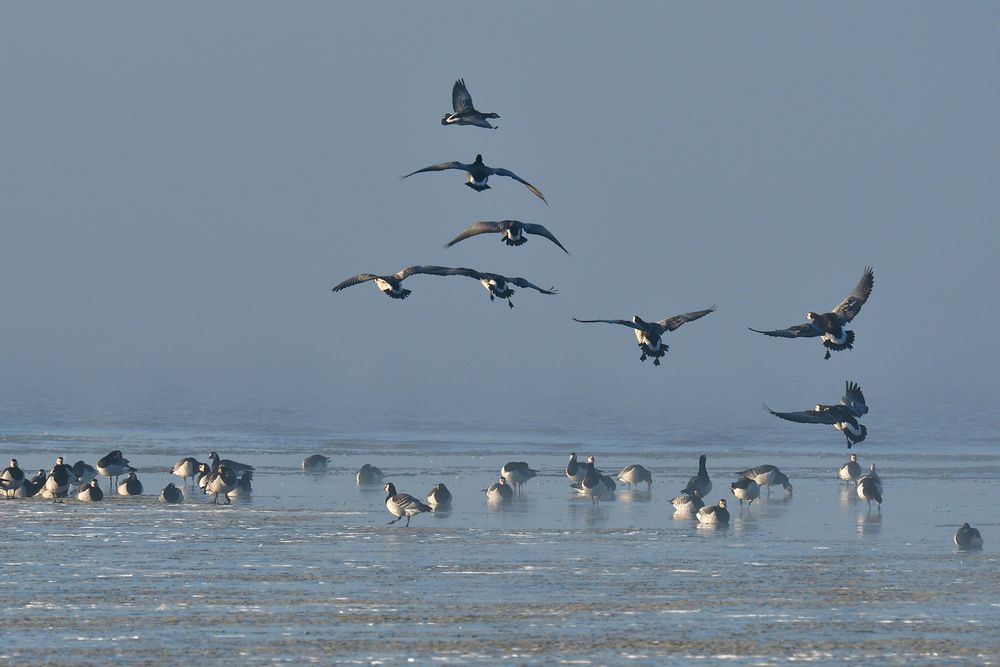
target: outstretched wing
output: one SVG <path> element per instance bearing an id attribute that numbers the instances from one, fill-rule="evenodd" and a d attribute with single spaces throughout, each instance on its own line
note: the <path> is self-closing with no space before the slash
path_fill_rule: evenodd
<path id="1" fill-rule="evenodd" d="M 547 290 L 539 287 L 521 277 L 507 278 L 509 277 L 503 277 L 506 282 L 522 288 L 531 288 L 544 294 L 553 295 L 558 293 L 558 290 L 554 287 L 552 287 Z"/>
<path id="2" fill-rule="evenodd" d="M 866 267 L 863 275 L 851 294 L 847 297 L 835 308 L 833 312 L 839 315 L 844 322 L 850 322 L 857 316 L 862 307 L 869 297 L 873 288 L 874 282 L 874 276 L 872 267 Z"/>
<path id="3" fill-rule="evenodd" d="M 841 400 L 841 404 L 845 406 L 857 417 L 862 416 L 868 412 L 868 408 L 865 401 L 865 398 L 859 385 L 851 381 L 847 381 L 844 395 Z"/>
<path id="4" fill-rule="evenodd" d="M 454 161 L 435 164 L 412 172 L 402 177 L 404 179 L 418 173 L 449 170 L 452 169 L 467 170 L 470 165 L 455 161 Z"/>
<path id="5" fill-rule="evenodd" d="M 792 338 L 805 337 L 813 337 L 820 336 L 822 332 L 808 323 L 796 325 L 780 330 L 766 331 L 749 328 L 749 330 L 766 335 L 776 337 Z"/>
<path id="6" fill-rule="evenodd" d="M 547 204 L 547 200 L 540 190 L 528 182 L 509 170 L 502 168 L 496 168 L 491 171 L 496 175 L 510 177 L 526 186 L 529 190 Z"/>
<path id="7" fill-rule="evenodd" d="M 453 109 L 455 113 L 461 113 L 475 110 L 471 96 L 466 87 L 463 79 L 458 79 L 454 84 L 452 93 Z"/>
<path id="8" fill-rule="evenodd" d="M 764 410 L 782 419 L 794 422 L 802 423 L 835 424 L 838 420 L 828 412 L 811 410 L 812 411 L 788 412 L 777 412 L 770 409 L 766 404 L 762 404 Z"/>
<path id="9" fill-rule="evenodd" d="M 617 324 L 638 330 L 642 330 L 643 326 L 628 320 L 618 320 L 600 319 L 586 320 L 573 317 L 572 319 L 577 322 L 584 323 L 604 323 Z"/>
<path id="10" fill-rule="evenodd" d="M 379 277 L 373 274 L 363 273 L 348 278 L 332 288 L 333 293 L 351 286 L 359 284 L 376 279 Z"/>
<path id="11" fill-rule="evenodd" d="M 656 323 L 667 331 L 674 331 L 685 323 L 701 318 L 710 313 L 715 311 L 716 306 L 714 305 L 708 309 L 681 314 L 666 318 Z"/>
<path id="12" fill-rule="evenodd" d="M 444 246 L 450 247 L 461 241 L 476 235 L 487 233 L 497 233 L 503 231 L 499 222 L 482 221 L 472 224 L 461 232 L 453 239 Z"/>
<path id="13" fill-rule="evenodd" d="M 460 275 L 479 280 L 483 279 L 487 275 L 476 270 L 465 267 L 448 268 L 443 275 Z"/>
<path id="14" fill-rule="evenodd" d="M 452 270 L 448 267 L 429 265 L 418 265 L 404 268 L 395 275 L 397 279 L 401 280 L 413 275 L 417 274 L 438 275 L 442 276 L 449 275 Z"/>
<path id="15" fill-rule="evenodd" d="M 524 232 L 535 235 L 543 236 L 551 241 L 568 254 L 568 250 L 560 243 L 552 233 L 547 230 L 543 225 L 530 223 L 524 223 L 523 228 Z"/>

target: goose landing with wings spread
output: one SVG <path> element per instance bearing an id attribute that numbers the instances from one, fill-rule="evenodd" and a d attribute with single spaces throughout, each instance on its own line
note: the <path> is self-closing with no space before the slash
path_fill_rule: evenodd
<path id="1" fill-rule="evenodd" d="M 498 274 L 478 271 L 470 268 L 460 267 L 448 270 L 448 275 L 461 275 L 478 280 L 489 293 L 491 302 L 497 298 L 506 299 L 510 308 L 514 307 L 510 298 L 516 292 L 510 287 L 530 288 L 547 295 L 555 295 L 559 292 L 553 286 L 547 290 L 539 287 L 523 278 L 517 277 L 509 277 Z"/>
<path id="2" fill-rule="evenodd" d="M 582 323 L 607 323 L 623 325 L 633 329 L 639 346 L 642 351 L 640 361 L 645 361 L 648 357 L 652 357 L 654 365 L 660 365 L 660 360 L 670 348 L 662 339 L 663 334 L 674 331 L 687 322 L 695 320 L 715 311 L 715 305 L 707 309 L 676 315 L 654 322 L 647 322 L 635 314 L 631 320 L 608 320 L 604 319 L 586 320 L 573 317 L 574 321 Z"/>
<path id="3" fill-rule="evenodd" d="M 500 221 L 482 221 L 474 223 L 465 229 L 444 246 L 450 247 L 472 236 L 489 233 L 500 233 L 502 242 L 510 246 L 520 246 L 528 241 L 524 234 L 540 235 L 548 239 L 568 254 L 565 248 L 547 228 L 540 224 L 526 223 L 515 220 L 504 220 Z"/>
<path id="4" fill-rule="evenodd" d="M 467 186 L 479 192 L 490 188 L 487 181 L 490 176 L 504 176 L 509 177 L 525 185 L 530 191 L 547 204 L 547 200 L 540 190 L 511 171 L 503 168 L 495 168 L 484 165 L 482 154 L 477 154 L 475 161 L 471 165 L 455 161 L 439 163 L 412 172 L 402 177 L 404 179 L 419 173 L 450 170 L 461 170 L 466 171 L 468 175 Z"/>
<path id="5" fill-rule="evenodd" d="M 766 331 L 750 328 L 751 331 L 777 337 L 791 338 L 820 336 L 827 350 L 824 359 L 830 359 L 830 351 L 840 351 L 853 348 L 856 333 L 843 327 L 858 315 L 870 295 L 874 284 L 874 276 L 872 267 L 866 267 L 863 275 L 852 293 L 830 312 L 826 313 L 806 312 L 807 323 L 805 323 L 778 330 Z"/>
<path id="6" fill-rule="evenodd" d="M 441 121 L 441 125 L 472 125 L 489 129 L 499 129 L 489 124 L 488 119 L 496 119 L 500 118 L 499 114 L 492 112 L 480 112 L 474 108 L 473 101 L 463 79 L 457 79 L 453 85 L 452 96 L 453 113 L 445 114 Z"/>
<path id="7" fill-rule="evenodd" d="M 388 275 L 378 275 L 366 273 L 358 274 L 347 279 L 332 288 L 332 292 L 338 292 L 348 287 L 370 281 L 374 281 L 379 290 L 394 299 L 405 299 L 411 294 L 411 290 L 402 287 L 402 281 L 410 276 L 418 274 L 443 276 L 450 275 L 451 268 L 437 266 L 409 266 L 394 274 Z"/>
<path id="8" fill-rule="evenodd" d="M 838 405 L 817 405 L 814 410 L 795 412 L 777 412 L 770 409 L 767 405 L 763 405 L 764 409 L 775 416 L 790 421 L 801 423 L 825 424 L 832 425 L 844 434 L 848 448 L 865 440 L 868 429 L 857 420 L 868 412 L 868 407 L 861 389 L 857 383 L 847 381 L 845 394 Z"/>

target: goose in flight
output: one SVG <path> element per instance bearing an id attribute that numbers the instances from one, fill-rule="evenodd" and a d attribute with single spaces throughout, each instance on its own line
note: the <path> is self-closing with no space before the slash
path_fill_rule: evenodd
<path id="1" fill-rule="evenodd" d="M 455 161 L 439 163 L 412 172 L 402 177 L 404 179 L 416 174 L 425 172 L 442 171 L 454 169 L 466 171 L 468 175 L 467 186 L 479 192 L 490 188 L 487 182 L 490 176 L 504 176 L 512 178 L 524 185 L 547 205 L 547 200 L 540 190 L 511 171 L 503 168 L 495 168 L 485 165 L 481 154 L 477 154 L 475 161 L 471 165 Z"/>
<path id="2" fill-rule="evenodd" d="M 499 114 L 492 112 L 486 113 L 480 112 L 474 108 L 473 101 L 463 79 L 457 79 L 453 85 L 452 96 L 453 113 L 445 114 L 441 121 L 442 125 L 472 125 L 494 130 L 498 128 L 489 124 L 486 120 L 500 118 Z"/>
<path id="3" fill-rule="evenodd" d="M 797 412 L 777 412 L 770 409 L 767 405 L 763 405 L 764 409 L 775 416 L 790 421 L 801 423 L 825 424 L 832 425 L 844 434 L 847 441 L 848 448 L 865 440 L 868 429 L 857 420 L 868 412 L 868 407 L 861 389 L 857 383 L 846 381 L 846 392 L 838 405 L 816 405 L 815 409 Z"/>
<path id="4" fill-rule="evenodd" d="M 332 288 L 332 292 L 338 292 L 348 287 L 370 281 L 374 281 L 379 290 L 394 299 L 405 299 L 411 294 L 411 290 L 402 287 L 402 281 L 410 276 L 418 274 L 431 275 L 450 275 L 451 268 L 436 266 L 409 266 L 394 274 L 388 275 L 377 275 L 366 273 L 358 274 L 347 279 Z"/>
<path id="5" fill-rule="evenodd" d="M 695 320 L 715 311 L 716 307 L 714 305 L 708 309 L 676 315 L 654 322 L 647 322 L 635 314 L 631 320 L 609 320 L 605 319 L 585 320 L 573 317 L 574 321 L 582 323 L 607 323 L 623 325 L 633 329 L 642 353 L 639 361 L 645 361 L 647 357 L 653 357 L 655 366 L 660 365 L 660 359 L 665 355 L 669 348 L 667 344 L 662 342 L 662 335 L 667 332 L 671 332 L 677 329 L 685 323 Z"/>
<path id="6" fill-rule="evenodd" d="M 529 234 L 542 236 L 548 239 L 568 254 L 568 250 L 559 242 L 553 234 L 540 224 L 526 223 L 515 220 L 503 220 L 499 221 L 482 221 L 474 223 L 465 229 L 444 246 L 450 247 L 461 241 L 476 235 L 491 233 L 500 233 L 501 241 L 509 246 L 520 246 L 528 241 L 523 234 Z"/>
<path id="7" fill-rule="evenodd" d="M 843 327 L 857 316 L 870 295 L 874 284 L 874 275 L 872 267 L 866 267 L 863 275 L 851 294 L 847 297 L 830 312 L 825 313 L 807 312 L 805 323 L 778 330 L 766 331 L 750 328 L 751 331 L 775 337 L 792 338 L 820 336 L 827 350 L 824 359 L 830 359 L 830 351 L 840 351 L 853 348 L 856 333 Z"/>
<path id="8" fill-rule="evenodd" d="M 515 293 L 511 286 L 533 289 L 547 295 L 555 295 L 559 292 L 553 286 L 547 290 L 539 287 L 523 278 L 517 277 L 509 277 L 498 274 L 479 271 L 463 267 L 448 269 L 448 275 L 460 275 L 476 279 L 489 291 L 491 302 L 497 298 L 506 299 L 510 308 L 514 307 L 510 297 Z"/>

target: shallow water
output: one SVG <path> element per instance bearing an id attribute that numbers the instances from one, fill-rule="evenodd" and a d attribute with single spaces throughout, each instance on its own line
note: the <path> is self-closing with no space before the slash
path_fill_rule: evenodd
<path id="1" fill-rule="evenodd" d="M 0 603 L 0 658 L 48 663 L 70 659 L 117 664 L 222 658 L 243 664 L 322 662 L 469 662 L 658 664 L 703 659 L 769 664 L 788 661 L 995 662 L 1000 652 L 1000 581 L 993 519 L 1000 462 L 988 424 L 972 424 L 942 458 L 935 449 L 935 434 L 882 430 L 879 439 L 856 448 L 863 467 L 875 462 L 885 484 L 885 506 L 872 510 L 835 476 L 848 454 L 837 432 L 767 420 L 740 428 L 709 426 L 695 418 L 663 435 L 655 424 L 634 426 L 622 437 L 620 424 L 578 417 L 561 429 L 542 417 L 511 429 L 450 421 L 355 419 L 342 424 L 246 415 L 195 425 L 174 421 L 60 425 L 47 430 L 44 414 L 0 435 L 0 455 L 17 458 L 26 472 L 50 467 L 56 455 L 93 462 L 112 448 L 121 448 L 140 470 L 147 496 L 109 499 L 99 504 L 0 499 L 6 537 L 2 557 L 9 592 Z M 170 480 L 170 464 L 185 454 L 205 459 L 210 449 L 257 466 L 254 496 L 223 508 L 190 491 L 184 506 L 160 506 L 154 495 Z M 609 473 L 636 461 L 653 471 L 652 490 L 620 488 L 616 498 L 596 505 L 573 494 L 563 473 L 569 450 L 598 456 L 598 466 Z M 435 482 L 445 482 L 456 496 L 453 511 L 389 525 L 382 489 L 358 489 L 352 475 L 365 461 L 380 466 L 400 490 L 422 498 Z M 729 498 L 734 519 L 729 527 L 705 529 L 690 518 L 675 516 L 669 501 L 696 470 L 703 451 L 715 486 L 710 499 Z M 776 488 L 742 512 L 727 488 L 737 470 L 767 462 L 779 465 L 795 484 L 791 497 Z M 481 492 L 508 460 L 525 460 L 541 472 L 508 507 L 489 508 Z M 981 528 L 987 546 L 982 552 L 960 553 L 950 539 L 963 520 Z M 305 474 L 301 458 L 316 451 L 334 458 L 327 474 Z"/>

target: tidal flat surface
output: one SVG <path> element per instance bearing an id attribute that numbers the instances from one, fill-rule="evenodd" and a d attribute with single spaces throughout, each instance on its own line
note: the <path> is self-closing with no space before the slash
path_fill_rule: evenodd
<path id="1" fill-rule="evenodd" d="M 848 455 L 838 434 L 766 422 L 756 432 L 721 431 L 694 423 L 665 437 L 652 428 L 619 436 L 614 426 L 578 423 L 571 429 L 436 428 L 403 419 L 398 424 L 356 425 L 345 435 L 328 435 L 333 429 L 178 428 L 168 423 L 145 429 L 115 425 L 44 430 L 44 424 L 0 434 L 0 456 L 16 458 L 28 473 L 50 468 L 56 456 L 92 462 L 112 449 L 120 448 L 138 469 L 147 494 L 140 498 L 110 497 L 100 504 L 0 499 L 5 538 L 2 554 L 6 592 L 0 600 L 0 662 L 164 664 L 211 659 L 233 664 L 378 663 L 663 664 L 697 661 L 775 664 L 789 661 L 995 664 L 1000 654 L 1000 530 L 995 519 L 1000 459 L 989 429 L 970 429 L 965 440 L 937 450 L 937 442 L 896 430 L 882 444 L 856 447 L 863 468 L 875 462 L 885 484 L 885 506 L 871 510 L 835 474 Z M 165 507 L 155 500 L 175 460 L 188 454 L 205 461 L 210 450 L 257 466 L 252 497 L 221 508 L 187 486 L 185 504 Z M 595 455 L 606 473 L 640 462 L 654 473 L 652 490 L 619 488 L 615 498 L 596 505 L 573 494 L 563 473 L 570 451 Z M 434 482 L 445 482 L 455 495 L 453 510 L 388 526 L 382 487 L 358 488 L 352 474 L 365 462 L 380 466 L 399 490 L 423 498 Z M 676 517 L 669 501 L 696 471 L 700 453 L 706 453 L 714 488 L 710 499 L 728 498 L 734 519 L 727 528 L 700 528 L 692 517 Z M 777 487 L 743 512 L 727 488 L 736 471 L 762 463 L 779 464 L 795 486 L 790 496 Z M 509 460 L 525 460 L 540 472 L 507 507 L 489 508 L 481 492 Z M 980 527 L 986 543 L 984 551 L 960 553 L 950 539 L 963 520 Z M 333 458 L 326 474 L 306 474 L 300 468 L 302 457 L 315 451 Z"/>

